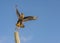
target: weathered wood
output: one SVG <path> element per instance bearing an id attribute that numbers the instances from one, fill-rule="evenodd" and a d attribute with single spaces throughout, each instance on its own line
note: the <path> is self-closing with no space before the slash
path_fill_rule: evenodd
<path id="1" fill-rule="evenodd" d="M 18 32 L 14 32 L 15 42 L 16 43 L 20 43 L 20 40 Z"/>

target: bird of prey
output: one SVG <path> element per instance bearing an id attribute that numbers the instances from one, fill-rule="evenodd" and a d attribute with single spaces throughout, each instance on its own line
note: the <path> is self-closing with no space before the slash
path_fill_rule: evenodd
<path id="1" fill-rule="evenodd" d="M 24 17 L 24 14 L 23 13 L 19 13 L 18 9 L 16 7 L 16 13 L 18 17 L 18 22 L 17 20 L 16 26 L 20 28 L 20 27 L 23 28 L 25 27 L 23 23 L 24 22 L 31 20 L 36 20 L 36 17 L 34 16 L 30 16 Z"/>

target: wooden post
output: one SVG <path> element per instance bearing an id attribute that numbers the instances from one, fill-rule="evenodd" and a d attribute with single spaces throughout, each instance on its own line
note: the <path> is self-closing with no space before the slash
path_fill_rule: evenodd
<path id="1" fill-rule="evenodd" d="M 18 32 L 14 32 L 15 42 L 16 43 L 20 43 L 20 40 Z"/>

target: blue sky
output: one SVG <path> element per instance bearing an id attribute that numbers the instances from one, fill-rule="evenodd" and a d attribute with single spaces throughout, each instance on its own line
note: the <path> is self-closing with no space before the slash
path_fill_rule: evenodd
<path id="1" fill-rule="evenodd" d="M 17 18 L 15 10 L 15 4 L 18 4 L 18 8 L 19 12 L 23 12 L 25 16 L 29 16 L 29 15 L 33 16 L 37 16 L 39 18 L 37 20 L 33 21 L 26 22 L 24 23 L 25 27 L 24 29 L 21 28 L 19 32 L 21 41 L 21 43 L 60 43 L 60 0 L 0 0 L 0 43 L 15 43 L 14 36 L 15 29 L 15 25 L 17 21 Z"/>

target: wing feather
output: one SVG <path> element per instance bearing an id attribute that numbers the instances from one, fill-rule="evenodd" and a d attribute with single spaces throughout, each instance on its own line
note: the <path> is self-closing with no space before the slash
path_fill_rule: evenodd
<path id="1" fill-rule="evenodd" d="M 36 20 L 36 17 L 34 16 L 26 16 L 28 17 L 24 17 L 24 22 L 27 21 L 32 20 Z"/>
<path id="2" fill-rule="evenodd" d="M 20 14 L 18 10 L 19 9 L 16 9 L 16 13 L 19 18 Z"/>

